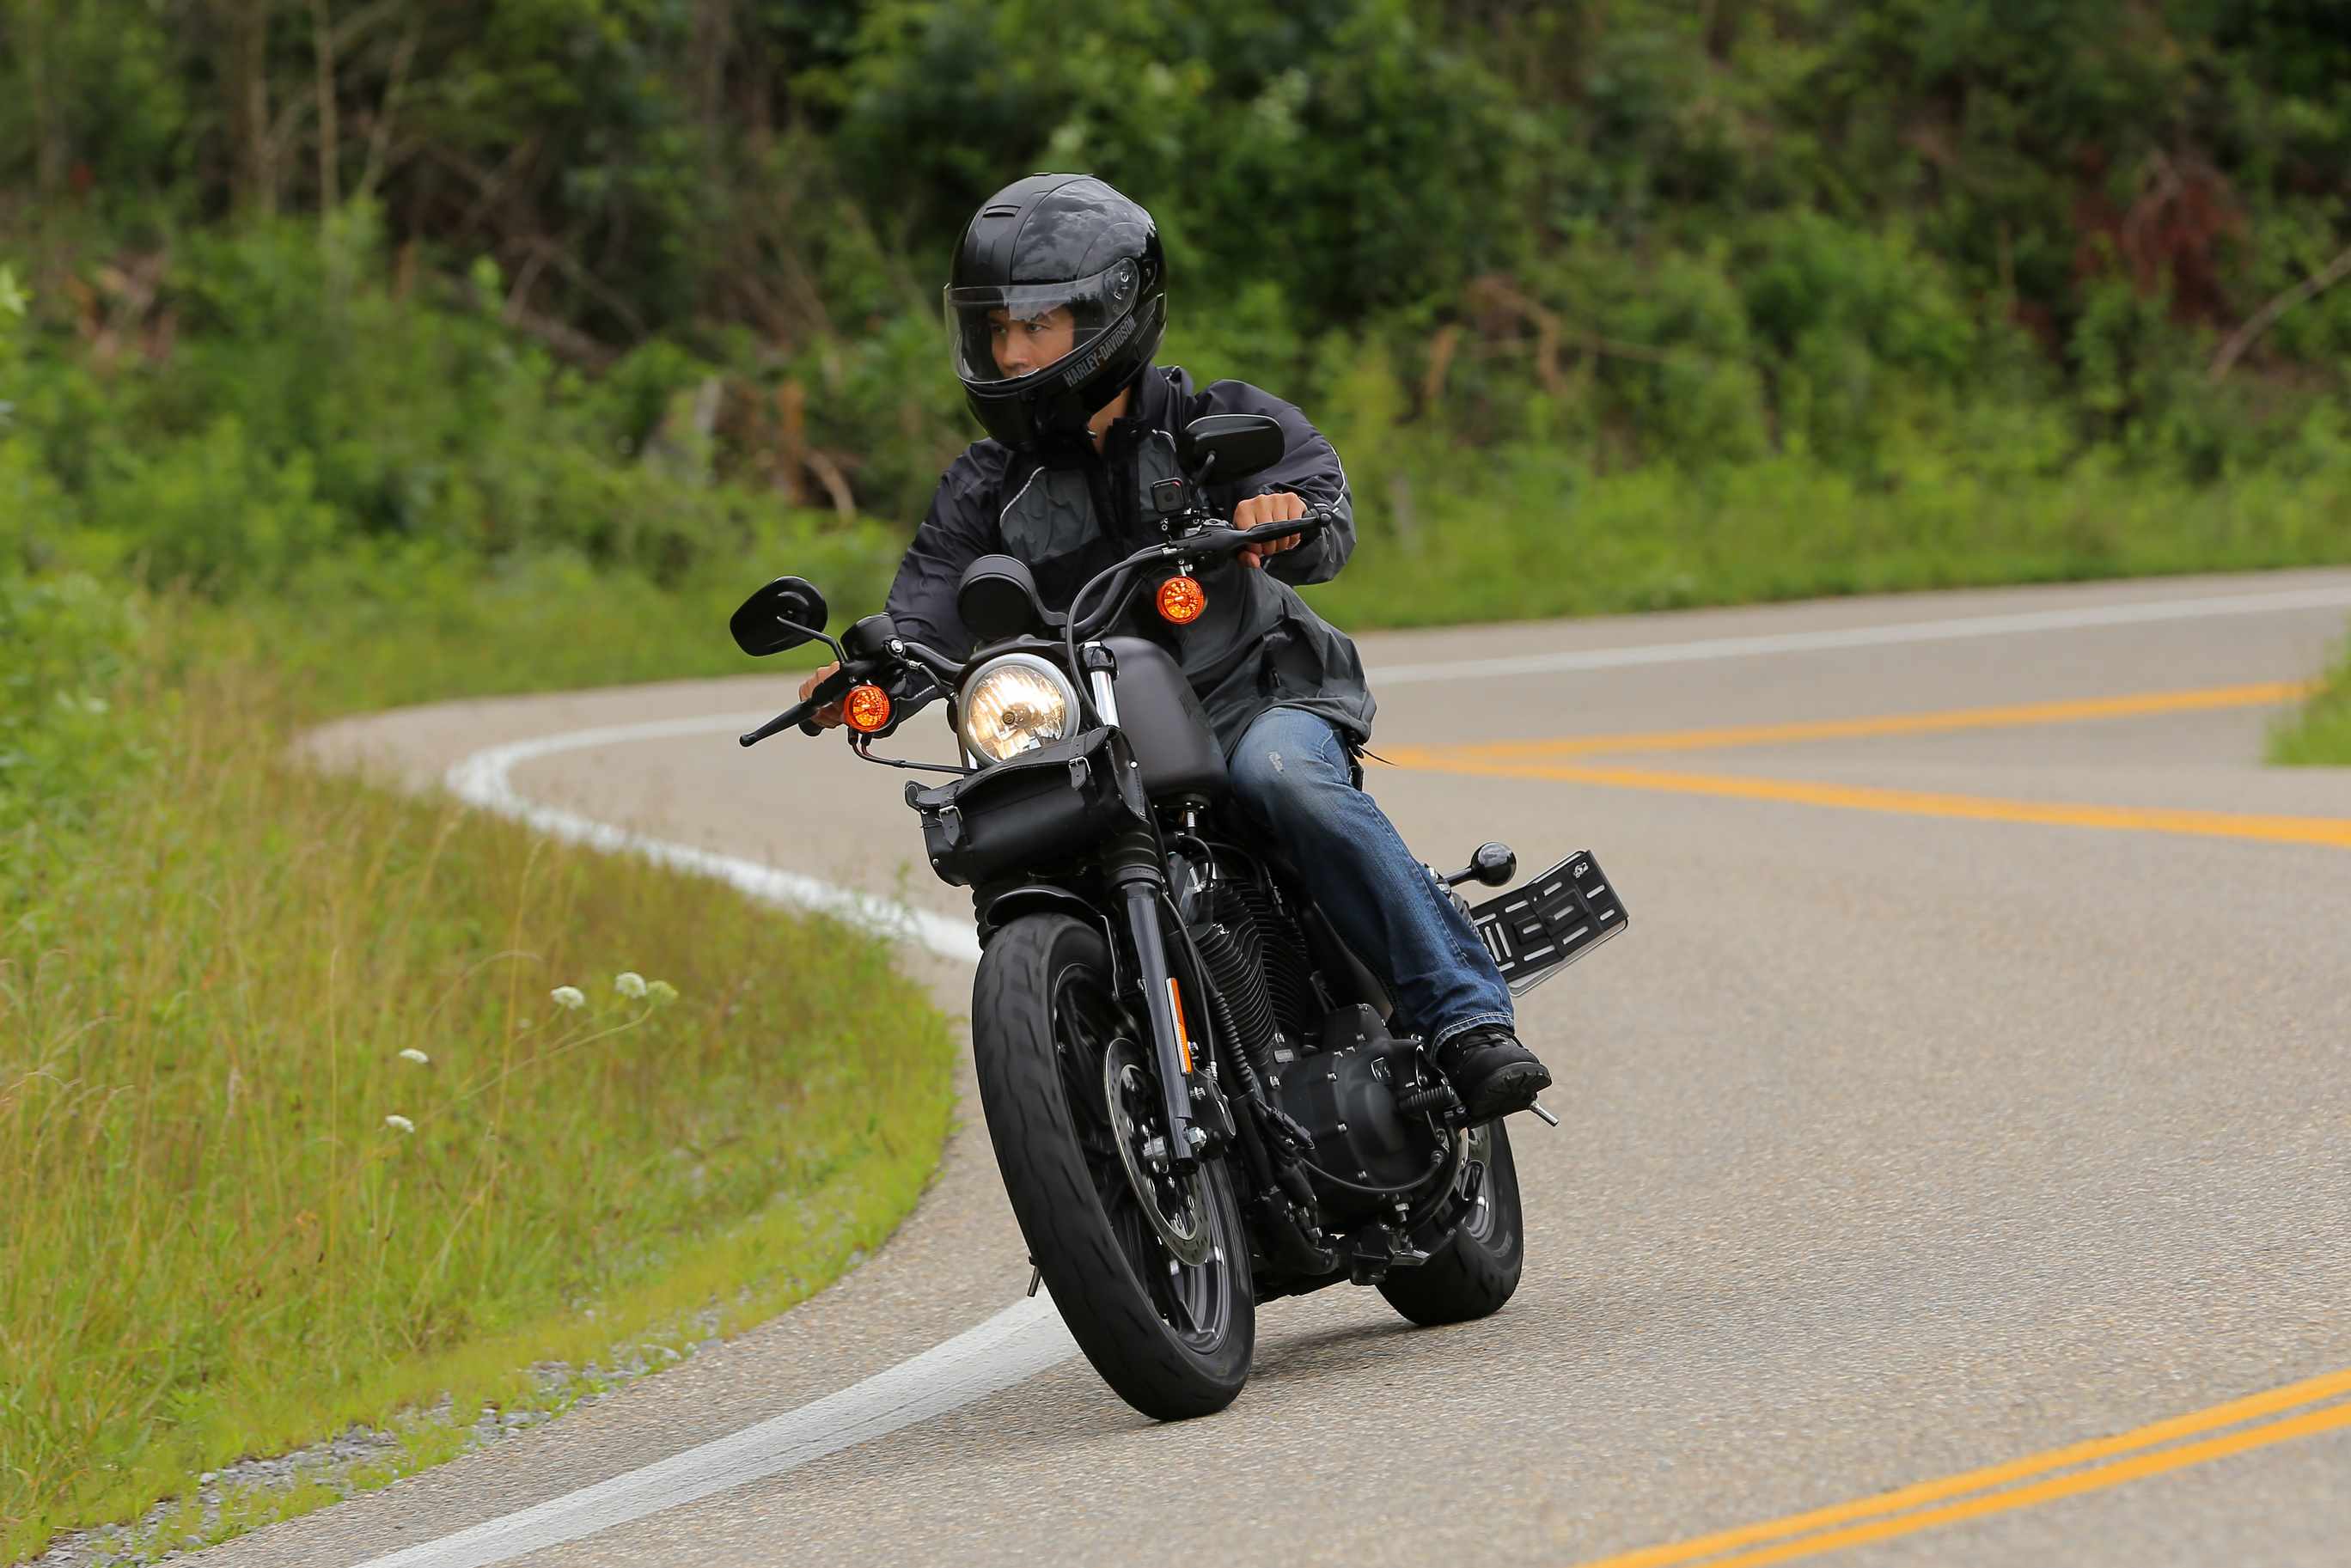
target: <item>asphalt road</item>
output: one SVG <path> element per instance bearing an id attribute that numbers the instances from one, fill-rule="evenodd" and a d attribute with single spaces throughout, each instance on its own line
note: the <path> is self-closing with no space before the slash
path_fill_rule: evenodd
<path id="1" fill-rule="evenodd" d="M 707 1475 L 708 1444 L 794 1411 L 801 1463 L 769 1458 L 737 1483 L 507 1561 L 537 1564 L 1193 1561 L 1750 1563 L 1834 1554 L 1839 1563 L 2342 1563 L 2351 1547 L 2351 772 L 2261 768 L 2262 732 L 2344 632 L 2351 571 L 1920 596 L 1364 638 L 1381 705 L 1372 789 L 1427 859 L 1457 862 L 1482 838 L 1509 840 L 1531 872 L 1573 848 L 1595 850 L 1630 904 L 1631 933 L 1526 999 L 1523 1032 L 1555 1067 L 1561 1130 L 1511 1123 L 1531 1228 L 1524 1284 L 1498 1317 L 1443 1331 L 1410 1329 L 1373 1292 L 1343 1288 L 1264 1309 L 1256 1378 L 1227 1414 L 1168 1427 L 1144 1422 L 1013 1308 L 1029 1272 L 971 1102 L 935 1188 L 896 1239 L 831 1291 L 721 1348 L 477 1456 L 217 1550 L 220 1563 L 366 1563 L 534 1507 L 559 1521 L 582 1490 L 654 1464 Z M 721 728 L 548 750 L 507 770 L 518 794 L 596 820 L 967 915 L 963 895 L 924 876 L 900 779 L 791 735 L 744 754 Z M 443 706 L 371 718 L 319 741 L 427 782 L 481 748 L 582 729 L 781 706 L 787 681 L 745 679 Z M 1002 1324 L 1039 1371 L 991 1342 L 876 1385 L 866 1381 L 982 1323 Z M 946 1007 L 967 1009 L 967 967 L 918 958 Z"/>

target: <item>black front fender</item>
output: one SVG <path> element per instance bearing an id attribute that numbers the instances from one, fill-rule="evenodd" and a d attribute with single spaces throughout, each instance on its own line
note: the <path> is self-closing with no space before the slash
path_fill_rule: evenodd
<path id="1" fill-rule="evenodd" d="M 1116 949 L 1111 915 L 1078 893 L 1054 883 L 1029 883 L 982 894 L 976 900 L 980 941 L 983 946 L 1007 924 L 1023 915 L 1041 911 L 1056 911 L 1072 915 L 1102 929 Z"/>

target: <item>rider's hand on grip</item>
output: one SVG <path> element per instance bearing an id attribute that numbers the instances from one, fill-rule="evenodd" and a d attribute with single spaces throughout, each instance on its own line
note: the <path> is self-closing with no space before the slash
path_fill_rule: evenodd
<path id="1" fill-rule="evenodd" d="M 810 727 L 828 729 L 840 727 L 843 721 L 842 703 L 838 700 L 817 710 L 802 721 L 801 728 L 811 733 L 815 732 Z M 802 703 L 810 700 L 822 682 L 841 668 L 837 660 L 810 674 L 800 685 L 799 695 Z"/>
<path id="2" fill-rule="evenodd" d="M 1238 529 L 1247 529 L 1270 523 L 1293 521 L 1305 516 L 1308 508 L 1303 497 L 1290 492 L 1275 492 L 1241 500 L 1235 509 L 1231 524 Z M 1236 558 L 1246 566 L 1260 567 L 1268 556 L 1294 548 L 1303 540 L 1304 534 L 1293 534 L 1242 548 Z"/>

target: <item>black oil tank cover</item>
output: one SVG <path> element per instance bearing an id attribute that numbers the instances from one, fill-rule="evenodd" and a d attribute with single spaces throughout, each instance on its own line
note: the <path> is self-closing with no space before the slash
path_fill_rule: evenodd
<path id="1" fill-rule="evenodd" d="M 1201 704 L 1173 657 L 1157 644 L 1135 636 L 1113 636 L 1103 640 L 1117 660 L 1116 692 L 1121 727 L 1138 761 L 1146 794 L 1155 802 L 1189 795 L 1211 799 L 1223 795 L 1228 785 L 1225 758 Z"/>

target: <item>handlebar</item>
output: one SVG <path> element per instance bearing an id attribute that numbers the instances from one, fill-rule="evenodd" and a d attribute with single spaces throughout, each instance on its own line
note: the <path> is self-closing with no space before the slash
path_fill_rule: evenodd
<path id="1" fill-rule="evenodd" d="M 1073 660 L 1075 644 L 1099 634 L 1123 609 L 1124 594 L 1114 597 L 1102 612 L 1081 622 L 1079 609 L 1100 584 L 1152 563 L 1187 564 L 1195 561 L 1229 558 L 1252 546 L 1292 536 L 1317 534 L 1332 522 L 1333 512 L 1328 507 L 1312 509 L 1297 519 L 1266 524 L 1247 530 L 1223 526 L 1210 526 L 1177 538 L 1143 549 L 1091 579 L 1071 600 L 1064 634 Z"/>
<path id="2" fill-rule="evenodd" d="M 1077 643 L 1097 635 L 1124 610 L 1127 593 L 1119 593 L 1089 622 L 1081 622 L 1079 610 L 1102 583 L 1115 580 L 1140 567 L 1155 563 L 1178 565 L 1231 557 L 1252 546 L 1296 535 L 1311 535 L 1329 526 L 1333 517 L 1330 508 L 1317 508 L 1298 518 L 1238 530 L 1224 525 L 1203 528 L 1183 537 L 1144 548 L 1093 577 L 1073 596 L 1062 631 L 1073 669 Z M 756 729 L 738 737 L 738 744 L 746 748 L 795 726 L 810 736 L 822 733 L 811 716 L 862 682 L 884 678 L 909 664 L 924 668 L 944 685 L 952 686 L 964 664 L 916 642 L 899 641 L 888 659 L 846 661 L 815 687 L 810 695 Z"/>
<path id="3" fill-rule="evenodd" d="M 950 684 L 962 668 L 961 664 L 917 642 L 904 639 L 896 644 L 903 658 L 846 661 L 815 687 L 809 696 L 756 729 L 738 737 L 738 744 L 746 748 L 795 726 L 811 737 L 823 733 L 811 716 L 843 696 L 855 685 L 867 681 L 885 681 L 909 664 L 918 666 L 944 684 Z"/>

